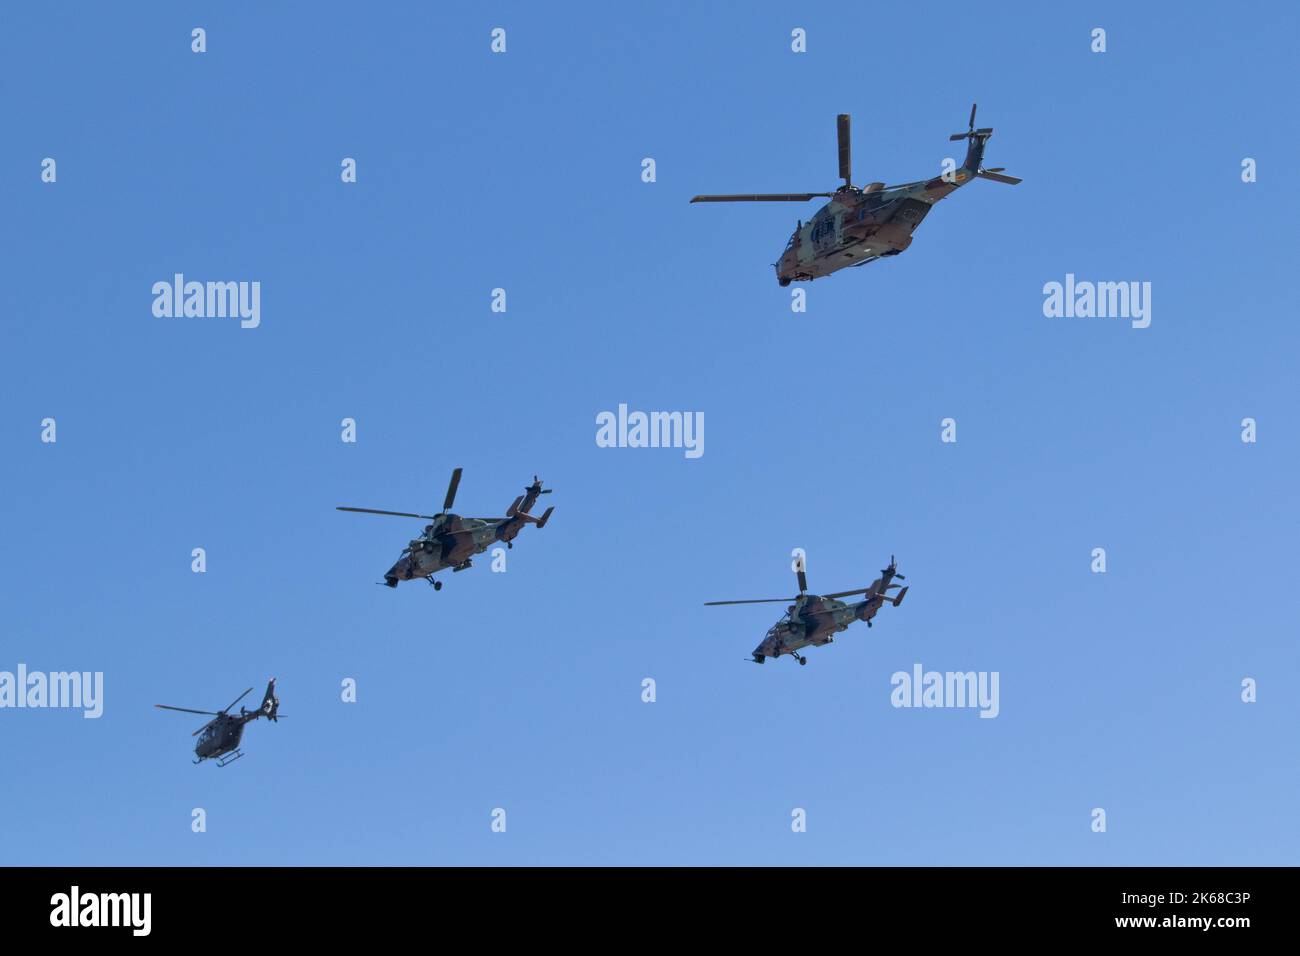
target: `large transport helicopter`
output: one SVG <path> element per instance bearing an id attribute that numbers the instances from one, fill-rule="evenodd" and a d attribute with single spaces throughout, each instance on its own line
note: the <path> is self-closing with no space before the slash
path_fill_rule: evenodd
<path id="1" fill-rule="evenodd" d="M 968 140 L 968 149 L 961 167 L 930 179 L 890 186 L 875 181 L 860 188 L 851 183 L 850 115 L 840 114 L 837 118 L 839 172 L 845 183 L 832 193 L 695 195 L 689 202 L 803 202 L 820 196 L 831 199 L 807 222 L 800 221 L 775 267 L 779 284 L 815 279 L 848 267 L 861 266 L 881 258 L 899 254 L 910 246 L 913 234 L 933 205 L 975 177 L 1015 185 L 1023 180 L 1002 174 L 1003 168 L 983 169 L 982 164 L 985 145 L 994 132 L 993 128 L 974 128 L 976 105 L 972 106 L 968 131 L 951 135 L 950 141 Z"/>
<path id="2" fill-rule="evenodd" d="M 535 475 L 533 483 L 510 506 L 504 518 L 469 518 L 450 513 L 462 474 L 462 468 L 454 468 L 441 512 L 433 516 L 355 507 L 337 507 L 343 511 L 431 520 L 418 538 L 411 540 L 399 558 L 384 576 L 384 585 L 395 589 L 400 581 L 423 579 L 439 591 L 443 583 L 434 579 L 432 574 L 446 568 L 459 572 L 472 566 L 472 556 L 483 552 L 495 542 L 502 541 L 511 549 L 514 539 L 526 524 L 535 524 L 539 529 L 545 526 L 555 508 L 549 506 L 539 519 L 529 512 L 540 496 L 551 493 Z"/>
<path id="3" fill-rule="evenodd" d="M 905 576 L 898 573 L 895 560 L 891 555 L 891 562 L 870 587 L 824 595 L 808 594 L 805 571 L 800 567 L 797 571 L 799 595 L 790 598 L 706 602 L 706 606 L 791 602 L 786 615 L 768 631 L 763 641 L 752 651 L 752 662 L 762 664 L 767 659 L 789 654 L 803 666 L 808 659 L 797 652 L 806 646 L 820 646 L 833 642 L 834 635 L 846 629 L 853 621 L 865 621 L 869 627 L 880 608 L 889 603 L 896 607 L 900 605 L 909 587 L 893 584 L 893 579 L 906 580 Z M 865 599 L 859 602 L 845 603 L 836 599 L 863 594 Z M 897 596 L 887 593 L 901 587 Z"/>
<path id="4" fill-rule="evenodd" d="M 196 714 L 209 715 L 214 718 L 193 733 L 199 738 L 195 746 L 196 764 L 211 759 L 216 761 L 218 766 L 224 766 L 243 756 L 240 746 L 245 726 L 252 721 L 264 716 L 273 723 L 278 720 L 279 699 L 275 695 L 275 678 L 271 678 L 268 683 L 261 706 L 258 710 L 249 711 L 242 707 L 237 715 L 228 712 L 254 689 L 249 688 L 222 710 L 214 712 L 156 704 L 157 708 Z"/>

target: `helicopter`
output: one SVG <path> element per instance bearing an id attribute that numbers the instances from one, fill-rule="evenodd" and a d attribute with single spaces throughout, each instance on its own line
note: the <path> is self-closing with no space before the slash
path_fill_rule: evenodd
<path id="1" fill-rule="evenodd" d="M 212 758 L 221 768 L 243 756 L 240 746 L 245 724 L 264 716 L 273 723 L 278 720 L 279 699 L 275 695 L 275 678 L 270 678 L 259 710 L 249 711 L 241 706 L 238 716 L 228 712 L 254 689 L 249 688 L 222 710 L 214 712 L 157 704 L 157 708 L 197 714 L 211 715 L 215 718 L 193 733 L 199 738 L 195 746 L 196 760 L 195 765 Z"/>
<path id="2" fill-rule="evenodd" d="M 801 566 L 797 568 L 799 592 L 795 598 L 787 598 L 706 602 L 706 606 L 791 602 L 786 615 L 769 630 L 764 639 L 752 653 L 752 663 L 763 664 L 766 658 L 790 654 L 802 665 L 806 665 L 808 659 L 797 652 L 805 646 L 821 646 L 832 642 L 835 634 L 844 630 L 855 620 L 865 621 L 870 628 L 874 617 L 885 602 L 899 607 L 909 587 L 894 584 L 892 579 L 906 580 L 905 576 L 898 573 L 895 559 L 892 555 L 890 564 L 870 587 L 824 595 L 808 594 L 805 572 Z M 859 594 L 866 595 L 862 602 L 846 603 L 835 599 Z M 899 594 L 890 596 L 888 592 L 901 587 Z"/>
<path id="3" fill-rule="evenodd" d="M 443 583 L 433 578 L 435 572 L 450 567 L 456 573 L 472 566 L 472 556 L 483 552 L 496 541 L 503 541 L 511 549 L 514 539 L 526 524 L 535 524 L 539 529 L 545 526 L 555 508 L 549 506 L 539 519 L 529 512 L 539 497 L 552 491 L 544 488 L 535 474 L 533 483 L 525 488 L 525 494 L 517 497 L 503 518 L 469 518 L 450 513 L 462 474 L 462 468 L 458 467 L 453 471 L 441 512 L 433 516 L 354 507 L 337 507 L 342 511 L 425 519 L 434 522 L 425 527 L 420 537 L 410 541 L 399 558 L 384 576 L 384 585 L 394 589 L 403 580 L 423 579 L 440 591 Z"/>
<path id="4" fill-rule="evenodd" d="M 982 168 L 985 144 L 994 132 L 993 128 L 974 128 L 977 103 L 972 105 L 967 132 L 952 134 L 949 141 L 969 140 L 966 156 L 960 168 L 930 179 L 888 187 L 882 182 L 872 182 L 861 188 L 852 185 L 850 131 L 850 115 L 841 113 L 837 118 L 839 173 L 845 182 L 832 193 L 697 195 L 689 202 L 801 202 L 818 197 L 831 199 L 805 224 L 801 219 L 775 266 L 779 285 L 784 287 L 795 281 L 813 280 L 847 267 L 858 267 L 885 257 L 897 255 L 909 247 L 914 232 L 934 204 L 975 177 L 1015 185 L 1024 180 L 1003 174 L 1004 167 Z"/>

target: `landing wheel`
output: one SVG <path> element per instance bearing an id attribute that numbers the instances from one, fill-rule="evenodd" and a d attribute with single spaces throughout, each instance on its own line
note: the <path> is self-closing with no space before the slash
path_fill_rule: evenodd
<path id="1" fill-rule="evenodd" d="M 442 582 L 436 580 L 432 582 L 434 587 L 435 591 L 440 591 L 442 588 Z"/>
<path id="2" fill-rule="evenodd" d="M 513 542 L 511 541 L 512 542 L 507 542 L 507 548 L 512 550 L 513 546 Z"/>
<path id="3" fill-rule="evenodd" d="M 801 655 L 798 659 L 800 665 L 806 665 L 807 661 L 807 658 Z"/>

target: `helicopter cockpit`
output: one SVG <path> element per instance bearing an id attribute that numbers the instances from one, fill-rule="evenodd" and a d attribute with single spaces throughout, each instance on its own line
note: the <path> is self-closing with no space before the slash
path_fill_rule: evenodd
<path id="1" fill-rule="evenodd" d="M 796 621 L 797 605 L 790 605 L 787 609 L 787 614 L 770 627 L 766 636 L 770 638 L 783 636 L 793 629 L 801 627 L 801 625 Z"/>

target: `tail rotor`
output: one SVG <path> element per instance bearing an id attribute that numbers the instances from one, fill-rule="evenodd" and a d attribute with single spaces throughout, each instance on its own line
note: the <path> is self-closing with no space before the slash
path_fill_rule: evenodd
<path id="1" fill-rule="evenodd" d="M 885 592 L 899 587 L 899 585 L 889 583 L 891 579 L 906 580 L 906 576 L 898 572 L 895 555 L 891 555 L 891 560 L 889 566 L 881 571 Z M 902 586 L 898 593 L 891 598 L 882 592 L 882 596 L 896 608 L 900 605 L 908 590 L 909 586 Z"/>
<path id="2" fill-rule="evenodd" d="M 539 518 L 531 514 L 531 509 L 541 495 L 550 494 L 553 489 L 544 489 L 539 476 L 535 475 L 533 483 L 525 488 L 525 495 L 517 498 L 508 511 L 507 516 L 513 519 L 519 519 L 524 522 L 534 524 L 539 529 L 543 528 L 554 510 L 553 506 L 547 508 Z"/>
<path id="3" fill-rule="evenodd" d="M 964 139 L 989 138 L 994 132 L 994 128 L 984 128 L 976 129 L 974 125 L 976 112 L 977 108 L 977 104 L 973 103 L 968 124 L 968 130 L 964 132 L 952 134 L 949 138 L 950 141 L 959 141 Z"/>
<path id="4" fill-rule="evenodd" d="M 976 177 L 1012 185 L 1022 183 L 1022 178 L 1004 175 L 1002 167 L 984 169 L 981 164 L 983 155 L 984 145 L 994 132 L 994 128 L 978 128 L 974 126 L 977 107 L 973 102 L 967 131 L 950 135 L 949 141 L 969 140 L 966 168 L 973 169 Z"/>

